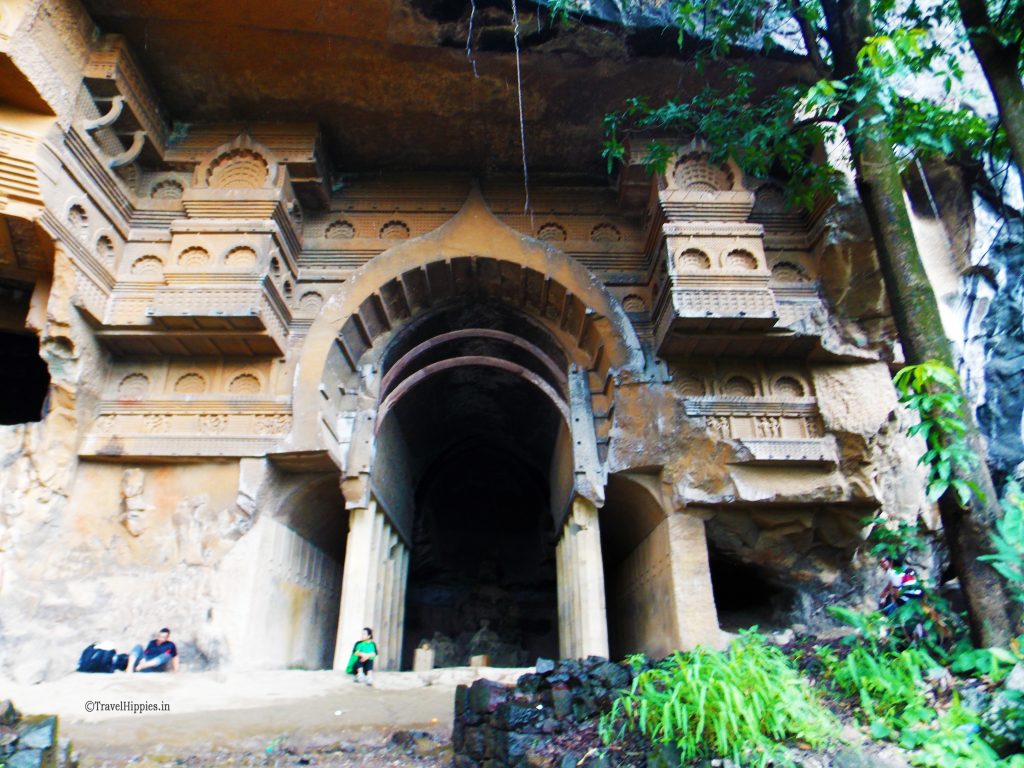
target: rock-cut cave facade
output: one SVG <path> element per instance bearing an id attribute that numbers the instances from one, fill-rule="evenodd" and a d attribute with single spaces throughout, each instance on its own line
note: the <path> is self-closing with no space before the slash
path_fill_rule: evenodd
<path id="1" fill-rule="evenodd" d="M 586 657 L 722 645 L 739 625 L 813 620 L 827 603 L 856 589 L 864 518 L 931 516 L 890 376 L 892 332 L 880 278 L 856 210 L 827 202 L 808 212 L 787 207 L 779 180 L 747 178 L 733 163 L 711 164 L 707 144 L 688 141 L 658 174 L 630 156 L 608 177 L 537 172 L 530 179 L 531 208 L 524 212 L 522 175 L 420 165 L 351 171 L 323 124 L 278 115 L 269 96 L 258 120 L 221 114 L 182 123 L 167 116 L 170 87 L 143 66 L 132 36 L 103 31 L 89 13 L 115 4 L 14 0 L 0 4 L 0 305 L 0 664 L 18 679 L 35 680 L 69 671 L 84 643 L 111 636 L 128 642 L 170 625 L 188 663 L 243 668 L 340 668 L 364 625 L 375 628 L 384 669 L 407 668 L 422 641 L 433 643 L 440 663 L 457 664 L 482 646 L 494 665 L 526 665 L 539 656 Z"/>

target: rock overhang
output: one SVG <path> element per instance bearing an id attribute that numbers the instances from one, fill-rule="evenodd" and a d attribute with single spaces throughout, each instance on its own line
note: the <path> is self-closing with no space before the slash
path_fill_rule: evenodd
<path id="1" fill-rule="evenodd" d="M 103 32 L 124 34 L 172 121 L 195 124 L 223 121 L 315 121 L 322 127 L 333 162 L 344 172 L 416 169 L 420 171 L 455 170 L 479 174 L 514 171 L 522 167 L 516 61 L 510 4 L 478 0 L 470 34 L 471 3 L 416 0 L 262 3 L 243 8 L 224 1 L 167 4 L 158 0 L 85 0 L 86 7 Z M 601 153 L 603 116 L 636 95 L 656 99 L 695 93 L 708 82 L 721 82 L 723 66 L 710 65 L 702 73 L 676 44 L 676 31 L 660 26 L 626 26 L 592 17 L 564 26 L 553 24 L 548 9 L 524 2 L 519 10 L 522 89 L 527 158 L 531 172 L 572 173 L 603 179 L 606 172 Z M 758 79 L 767 86 L 803 75 L 795 58 L 782 54 L 757 59 Z"/>

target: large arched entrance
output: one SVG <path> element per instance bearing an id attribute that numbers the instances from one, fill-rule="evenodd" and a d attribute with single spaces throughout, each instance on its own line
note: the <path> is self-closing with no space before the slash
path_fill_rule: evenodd
<path id="1" fill-rule="evenodd" d="M 605 482 L 605 455 L 617 372 L 641 373 L 644 364 L 637 337 L 621 306 L 582 265 L 548 245 L 522 236 L 496 219 L 475 191 L 455 218 L 428 235 L 405 242 L 373 259 L 355 275 L 342 293 L 328 300 L 308 333 L 295 378 L 294 424 L 286 446 L 297 454 L 325 452 L 339 468 L 349 518 L 335 667 L 365 625 L 377 630 L 383 669 L 406 664 L 417 642 L 442 634 L 454 648 L 449 660 L 458 664 L 472 651 L 486 652 L 495 661 L 519 662 L 557 651 L 563 658 L 608 653 L 598 515 Z"/>
<path id="2" fill-rule="evenodd" d="M 438 666 L 467 664 L 471 656 L 485 655 L 497 666 L 519 666 L 558 653 L 555 524 L 568 504 L 572 482 L 567 429 L 567 362 L 564 354 L 545 329 L 506 306 L 475 297 L 451 302 L 409 326 L 390 343 L 383 358 L 373 486 L 377 497 L 390 508 L 409 507 L 411 555 L 406 594 L 402 665 L 410 666 L 414 648 L 423 640 L 433 645 Z"/>

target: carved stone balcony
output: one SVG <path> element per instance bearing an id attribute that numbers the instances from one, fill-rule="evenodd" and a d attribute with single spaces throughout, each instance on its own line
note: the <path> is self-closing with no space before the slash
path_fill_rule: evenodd
<path id="1" fill-rule="evenodd" d="M 121 280 L 112 294 L 105 316 L 96 331 L 97 337 L 116 355 L 280 355 L 285 348 L 291 314 L 281 288 L 272 274 L 224 268 L 200 271 L 170 270 L 149 282 Z M 283 284 L 286 292 L 291 285 L 286 280 Z"/>
<path id="2" fill-rule="evenodd" d="M 668 223 L 664 225 L 663 267 L 655 288 L 657 297 L 654 316 L 655 335 L 660 354 L 674 355 L 674 335 L 696 333 L 744 333 L 764 331 L 773 328 L 778 321 L 778 309 L 770 286 L 771 274 L 766 265 L 762 239 L 763 232 L 760 225 L 709 223 Z"/>
<path id="3" fill-rule="evenodd" d="M 221 335 L 223 343 L 233 336 L 238 343 L 248 345 L 253 354 L 281 354 L 286 334 L 288 311 L 275 283 L 266 275 L 249 277 L 211 273 L 168 276 L 168 284 L 155 290 L 151 307 L 146 313 L 158 330 L 169 332 L 203 331 L 207 337 Z"/>
<path id="4" fill-rule="evenodd" d="M 837 448 L 833 437 L 823 433 L 815 397 L 799 397 L 788 400 L 763 397 L 729 396 L 707 396 L 686 399 L 686 411 L 689 416 L 703 419 L 708 430 L 721 439 L 738 442 L 745 450 L 738 453 L 736 463 L 774 465 L 814 464 L 835 465 L 838 459 Z"/>

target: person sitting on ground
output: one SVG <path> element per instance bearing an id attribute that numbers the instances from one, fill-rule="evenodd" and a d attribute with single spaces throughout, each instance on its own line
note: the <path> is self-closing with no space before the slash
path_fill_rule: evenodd
<path id="1" fill-rule="evenodd" d="M 144 649 L 139 645 L 134 646 L 129 656 L 127 673 L 140 672 L 162 672 L 170 670 L 175 672 L 179 671 L 179 662 L 178 653 L 175 645 L 169 638 L 170 630 L 164 626 Z"/>
<path id="2" fill-rule="evenodd" d="M 356 674 L 356 682 L 364 682 L 369 686 L 373 686 L 373 673 L 374 661 L 377 655 L 377 647 L 373 639 L 373 633 L 371 628 L 364 626 L 362 638 L 355 643 L 346 670 L 347 674 Z"/>
<path id="3" fill-rule="evenodd" d="M 879 608 L 885 615 L 891 615 L 899 606 L 907 603 L 913 598 L 921 598 L 923 594 L 916 572 L 913 568 L 905 567 L 901 559 L 884 555 L 879 564 L 884 571 L 885 583 L 879 597 Z"/>

